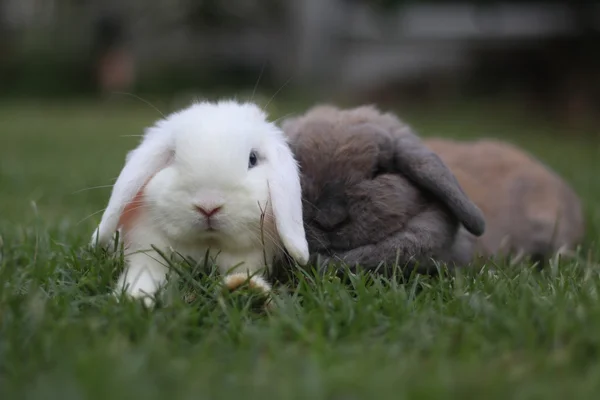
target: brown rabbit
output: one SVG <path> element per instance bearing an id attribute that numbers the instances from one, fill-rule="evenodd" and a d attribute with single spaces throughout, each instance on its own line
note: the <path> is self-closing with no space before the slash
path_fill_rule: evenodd
<path id="1" fill-rule="evenodd" d="M 422 141 L 432 150 L 437 153 L 452 171 L 468 195 L 483 212 L 486 220 L 486 231 L 477 241 L 476 251 L 484 256 L 507 256 L 516 260 L 525 257 L 542 263 L 550 257 L 562 250 L 572 250 L 582 239 L 585 230 L 582 206 L 578 197 L 569 185 L 554 172 L 524 151 L 508 143 L 487 139 L 465 142 L 434 138 Z"/>
<path id="2" fill-rule="evenodd" d="M 465 264 L 471 260 L 475 238 L 485 231 L 485 222 L 481 212 L 462 190 L 457 180 L 436 154 L 428 149 L 412 131 L 392 114 L 383 114 L 373 107 L 365 106 L 347 110 L 341 110 L 332 106 L 320 106 L 312 109 L 302 116 L 285 120 L 282 127 L 300 165 L 305 229 L 312 260 L 317 255 L 333 261 L 342 261 L 350 267 L 376 268 L 382 264 L 394 264 L 428 270 L 433 265 L 432 260 L 443 261 L 450 265 Z M 457 234 L 463 225 L 472 235 Z"/>

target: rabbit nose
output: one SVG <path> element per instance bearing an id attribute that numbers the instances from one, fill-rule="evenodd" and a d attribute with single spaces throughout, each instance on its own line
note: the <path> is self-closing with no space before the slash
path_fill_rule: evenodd
<path id="1" fill-rule="evenodd" d="M 213 208 L 208 207 L 204 207 L 196 205 L 195 207 L 197 211 L 206 217 L 209 218 L 220 211 L 222 208 L 222 206 L 212 207 Z"/>

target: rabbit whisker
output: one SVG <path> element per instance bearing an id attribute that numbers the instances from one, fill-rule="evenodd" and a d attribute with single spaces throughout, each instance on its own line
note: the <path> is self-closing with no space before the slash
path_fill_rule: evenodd
<path id="1" fill-rule="evenodd" d="M 294 77 L 290 77 L 275 93 L 267 103 L 264 107 L 266 109 L 269 105 L 275 98 L 280 91 L 286 86 L 287 86 L 292 79 Z"/>
<path id="2" fill-rule="evenodd" d="M 258 230 L 255 230 L 249 229 L 248 232 L 249 233 L 258 240 L 262 242 L 261 237 L 267 238 L 271 245 L 272 244 L 276 247 L 281 250 L 283 250 L 283 248 L 279 243 L 279 238 L 273 235 L 265 229 L 261 229 L 259 226 Z"/>
<path id="3" fill-rule="evenodd" d="M 114 91 L 113 94 L 117 94 L 129 96 L 138 100 L 144 103 L 156 111 L 165 119 L 165 115 L 155 106 L 148 101 L 142 98 L 141 97 L 131 93 L 118 91 Z"/>
<path id="4" fill-rule="evenodd" d="M 253 100 L 258 86 L 264 71 L 265 65 L 265 63 L 262 64 L 261 70 L 256 83 L 255 84 L 250 101 L 252 102 Z"/>
<path id="5" fill-rule="evenodd" d="M 323 248 L 327 248 L 329 247 L 326 242 L 325 242 L 317 235 L 310 232 L 307 232 L 306 235 L 311 238 L 318 242 Z"/>
<path id="6" fill-rule="evenodd" d="M 320 211 L 320 209 L 314 204 L 307 200 L 303 199 L 302 198 L 302 202 L 309 205 L 310 206 L 316 211 Z"/>
<path id="7" fill-rule="evenodd" d="M 112 185 L 103 185 L 85 188 L 72 192 L 71 195 L 77 194 L 86 191 L 98 189 L 109 188 L 115 186 L 111 184 Z"/>
<path id="8" fill-rule="evenodd" d="M 289 113 L 287 114 L 286 114 L 274 120 L 273 122 L 276 123 L 283 119 L 284 119 L 294 114 L 295 113 Z"/>
<path id="9" fill-rule="evenodd" d="M 105 211 L 107 209 L 105 208 L 98 210 L 87 216 L 82 219 L 75 224 L 76 225 L 78 225 L 90 218 L 96 215 Z"/>

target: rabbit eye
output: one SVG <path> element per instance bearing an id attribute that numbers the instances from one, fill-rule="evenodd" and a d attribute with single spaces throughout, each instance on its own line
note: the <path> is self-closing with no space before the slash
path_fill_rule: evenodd
<path id="1" fill-rule="evenodd" d="M 251 151 L 249 155 L 248 166 L 249 170 L 250 169 L 256 166 L 258 161 L 258 159 L 257 155 L 255 151 Z"/>

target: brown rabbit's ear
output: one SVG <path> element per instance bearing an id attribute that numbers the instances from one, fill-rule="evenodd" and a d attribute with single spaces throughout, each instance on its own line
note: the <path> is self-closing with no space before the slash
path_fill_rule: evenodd
<path id="1" fill-rule="evenodd" d="M 464 192 L 455 176 L 437 155 L 426 147 L 417 136 L 412 133 L 408 127 L 404 128 L 392 137 L 394 153 L 393 160 L 394 167 L 417 185 L 429 191 L 446 204 L 469 232 L 480 237 L 485 231 L 485 220 L 481 211 Z"/>

